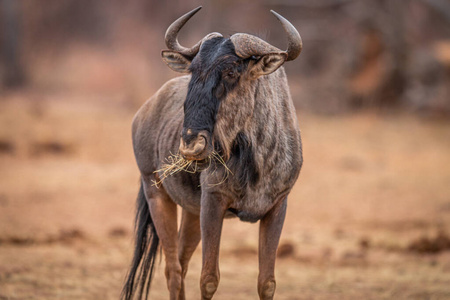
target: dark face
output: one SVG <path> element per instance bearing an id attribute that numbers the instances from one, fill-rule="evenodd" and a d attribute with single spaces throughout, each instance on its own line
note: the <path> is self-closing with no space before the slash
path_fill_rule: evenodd
<path id="1" fill-rule="evenodd" d="M 184 105 L 184 118 L 183 129 L 181 134 L 180 153 L 188 159 L 195 160 L 202 160 L 209 156 L 214 147 L 212 139 L 212 136 L 220 103 L 230 91 L 234 89 L 239 83 L 241 76 L 247 67 L 249 59 L 244 60 L 238 57 L 235 53 L 233 45 L 229 39 L 219 37 L 205 41 L 199 52 L 192 61 L 189 70 L 192 75 Z"/>
<path id="2" fill-rule="evenodd" d="M 248 82 L 255 80 L 261 76 L 268 75 L 278 69 L 287 60 L 287 53 L 267 45 L 261 40 L 246 34 L 236 34 L 229 38 L 224 38 L 216 33 L 211 33 L 214 37 L 204 39 L 199 50 L 191 60 L 188 54 L 173 50 L 162 50 L 162 57 L 165 63 L 174 71 L 185 73 L 191 73 L 191 80 L 188 87 L 188 91 L 184 106 L 184 121 L 179 150 L 181 155 L 190 160 L 203 160 L 209 156 L 218 142 L 212 139 L 220 103 L 235 89 L 242 93 L 246 88 Z M 229 150 L 231 139 L 227 139 L 225 147 Z M 262 53 L 256 57 L 250 53 Z M 235 54 L 237 50 L 241 57 Z M 226 132 L 220 134 L 225 137 Z M 235 48 L 236 42 L 239 48 Z M 236 124 L 228 124 L 233 127 Z M 235 100 L 233 106 L 237 105 Z M 233 116 L 229 119 L 233 121 Z M 220 145 L 222 149 L 225 145 Z M 231 111 L 236 113 L 235 109 Z"/>

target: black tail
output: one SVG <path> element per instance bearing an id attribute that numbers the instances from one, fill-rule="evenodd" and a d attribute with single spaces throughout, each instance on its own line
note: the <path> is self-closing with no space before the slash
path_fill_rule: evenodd
<path id="1" fill-rule="evenodd" d="M 158 237 L 152 220 L 147 202 L 144 193 L 142 183 L 137 198 L 137 209 L 135 223 L 135 246 L 134 255 L 130 270 L 128 274 L 126 282 L 123 288 L 121 298 L 125 300 L 131 300 L 135 294 L 139 294 L 138 299 L 142 299 L 143 294 L 145 299 L 147 299 L 153 273 L 154 265 L 159 243 L 159 237 Z"/>

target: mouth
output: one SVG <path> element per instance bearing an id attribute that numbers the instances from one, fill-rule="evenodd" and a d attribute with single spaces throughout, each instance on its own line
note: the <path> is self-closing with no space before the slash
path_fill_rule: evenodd
<path id="1" fill-rule="evenodd" d="M 216 151 L 211 151 L 207 156 L 202 159 L 198 159 L 192 160 L 186 158 L 179 153 L 173 154 L 166 158 L 166 161 L 159 170 L 154 171 L 155 174 L 158 174 L 158 180 L 153 182 L 153 186 L 159 187 L 165 179 L 182 171 L 193 174 L 204 171 L 209 169 L 213 166 L 222 165 L 225 169 L 225 180 L 228 176 L 228 174 L 232 174 L 222 157 Z M 222 183 L 224 180 L 218 183 L 218 184 Z"/>
<path id="2" fill-rule="evenodd" d="M 195 155 L 191 155 L 183 153 L 180 150 L 180 154 L 185 160 L 195 162 L 198 164 L 199 164 L 207 162 L 208 159 L 210 155 L 207 152 L 209 151 L 203 151 L 202 153 Z"/>

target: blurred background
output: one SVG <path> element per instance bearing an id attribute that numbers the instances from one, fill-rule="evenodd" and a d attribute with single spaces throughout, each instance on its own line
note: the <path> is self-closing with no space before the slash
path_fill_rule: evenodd
<path id="1" fill-rule="evenodd" d="M 292 193 L 277 263 L 278 299 L 446 299 L 450 298 L 450 125 L 450 0 L 250 0 L 246 1 L 154 0 L 104 1 L 82 0 L 0 0 L 0 299 L 117 299 L 131 257 L 134 204 L 139 178 L 131 147 L 130 127 L 134 112 L 167 80 L 179 75 L 167 68 L 160 58 L 165 30 L 179 16 L 199 5 L 204 7 L 180 32 L 180 44 L 191 46 L 210 32 L 216 31 L 228 36 L 238 32 L 254 33 L 283 50 L 287 45 L 282 27 L 268 10 L 273 9 L 291 21 L 301 34 L 304 48 L 298 59 L 285 65 L 303 136 L 305 163 L 301 176 Z M 226 220 L 222 242 L 222 281 L 217 294 L 217 299 L 254 299 L 256 295 L 258 226 Z M 200 249 L 194 255 L 187 281 L 189 298 L 199 298 Z M 153 299 L 168 299 L 161 265 L 151 291 Z"/>
<path id="2" fill-rule="evenodd" d="M 339 113 L 364 108 L 381 108 L 426 112 L 441 115 L 450 113 L 449 78 L 450 52 L 450 4 L 444 0 L 373 1 L 331 0 L 311 1 L 305 0 L 223 1 L 217 0 L 206 4 L 202 14 L 193 19 L 179 37 L 187 45 L 193 44 L 209 32 L 218 31 L 227 35 L 244 31 L 262 36 L 283 49 L 286 43 L 282 28 L 268 11 L 273 9 L 283 14 L 300 30 L 305 46 L 302 56 L 293 64 L 286 64 L 296 104 L 300 108 L 322 113 Z M 163 35 L 168 25 L 182 13 L 202 3 L 199 1 L 159 1 L 143 0 L 98 2 L 89 0 L 71 1 L 22 1 L 1 0 L 1 75 L 2 90 L 29 88 L 54 92 L 74 92 L 113 96 L 132 103 L 144 99 L 173 75 L 160 61 L 160 50 L 165 48 Z"/>

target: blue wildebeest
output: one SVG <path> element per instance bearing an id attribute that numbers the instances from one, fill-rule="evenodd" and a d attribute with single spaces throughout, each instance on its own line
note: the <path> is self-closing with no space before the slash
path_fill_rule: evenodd
<path id="1" fill-rule="evenodd" d="M 284 28 L 288 38 L 288 49 L 283 51 L 252 35 L 239 33 L 227 38 L 218 33 L 210 33 L 190 49 L 178 44 L 177 36 L 180 29 L 201 7 L 184 15 L 174 22 L 166 32 L 166 44 L 169 49 L 162 51 L 162 59 L 172 70 L 189 74 L 169 81 L 139 109 L 133 121 L 132 132 L 134 152 L 141 175 L 141 187 L 137 198 L 136 241 L 134 257 L 122 295 L 124 299 L 147 297 L 159 243 L 165 256 L 165 273 L 171 299 L 185 299 L 184 280 L 190 259 L 200 240 L 202 241 L 202 269 L 200 283 L 202 299 L 211 299 L 219 284 L 219 248 L 223 219 L 237 216 L 241 221 L 254 222 L 260 221 L 258 291 L 260 299 L 273 299 L 275 290 L 274 266 L 279 239 L 284 221 L 288 195 L 298 176 L 302 165 L 302 148 L 295 110 L 290 95 L 283 63 L 294 59 L 301 53 L 302 43 L 299 33 L 285 18 L 272 11 Z M 163 176 L 164 160 L 175 153 L 190 164 L 184 170 L 167 177 Z M 182 207 L 181 226 L 177 230 L 177 205 Z"/>

